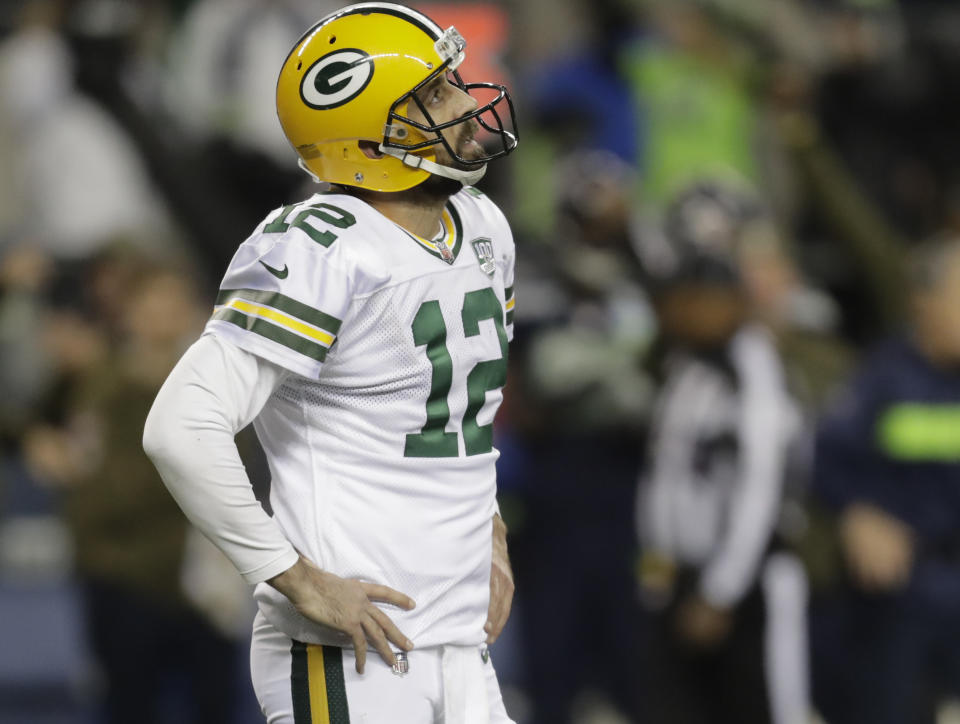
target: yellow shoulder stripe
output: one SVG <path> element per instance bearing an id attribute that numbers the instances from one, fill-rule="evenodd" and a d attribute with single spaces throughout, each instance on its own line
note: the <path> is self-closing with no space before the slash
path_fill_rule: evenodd
<path id="1" fill-rule="evenodd" d="M 329 347 L 333 342 L 335 337 L 327 332 L 316 329 L 292 317 L 272 309 L 234 298 L 228 301 L 225 306 L 245 313 L 263 318 L 279 325 L 295 331 L 317 341 Z"/>

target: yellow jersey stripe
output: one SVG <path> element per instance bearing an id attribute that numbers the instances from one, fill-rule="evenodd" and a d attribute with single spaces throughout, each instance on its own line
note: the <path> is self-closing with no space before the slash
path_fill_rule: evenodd
<path id="1" fill-rule="evenodd" d="M 324 647 L 316 645 L 307 645 L 307 664 L 309 676 L 309 693 L 312 724 L 330 724 L 329 704 L 327 694 L 326 670 L 324 663 Z"/>
<path id="2" fill-rule="evenodd" d="M 455 229 L 452 217 L 446 207 L 442 212 L 441 222 L 444 233 L 443 240 L 436 242 L 427 240 L 411 232 L 408 232 L 413 238 L 430 251 L 435 252 L 437 248 L 437 243 L 441 243 L 450 249 L 455 241 Z"/>
<path id="3" fill-rule="evenodd" d="M 224 306 L 265 319 L 292 330 L 296 331 L 329 347 L 333 342 L 335 337 L 327 332 L 313 328 L 291 317 L 269 308 L 254 304 L 238 299 L 232 299 Z"/>
<path id="4" fill-rule="evenodd" d="M 449 246 L 454 242 L 455 230 L 453 220 L 448 210 L 445 207 L 442 212 L 442 216 L 441 218 L 443 226 L 445 230 L 445 235 L 444 242 Z"/>
<path id="5" fill-rule="evenodd" d="M 436 252 L 436 247 L 433 243 L 429 242 L 414 234 L 410 234 L 417 242 L 427 249 L 432 252 Z"/>
<path id="6" fill-rule="evenodd" d="M 514 309 L 515 305 L 515 299 L 511 298 L 506 302 L 505 309 L 506 311 L 510 311 Z"/>

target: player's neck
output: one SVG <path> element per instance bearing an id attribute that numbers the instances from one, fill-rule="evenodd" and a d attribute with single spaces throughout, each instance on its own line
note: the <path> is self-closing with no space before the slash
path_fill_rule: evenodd
<path id="1" fill-rule="evenodd" d="M 421 202 L 415 203 L 391 197 L 395 197 L 402 194 L 383 194 L 386 198 L 377 198 L 361 197 L 386 217 L 409 232 L 426 239 L 430 239 L 436 236 L 441 225 L 442 212 L 447 199 L 438 199 L 425 203 Z"/>
<path id="2" fill-rule="evenodd" d="M 435 184 L 424 184 L 405 191 L 388 193 L 351 188 L 348 192 L 363 200 L 383 215 L 404 229 L 423 238 L 432 239 L 441 227 L 442 212 L 450 196 L 461 187 L 457 182 L 455 190 L 450 184 L 446 184 L 441 188 L 437 188 Z"/>

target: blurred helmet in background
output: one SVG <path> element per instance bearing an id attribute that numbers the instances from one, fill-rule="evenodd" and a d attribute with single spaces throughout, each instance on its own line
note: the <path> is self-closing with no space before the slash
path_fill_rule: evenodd
<path id="1" fill-rule="evenodd" d="M 764 210 L 758 198 L 746 191 L 727 184 L 705 180 L 696 182 L 676 195 L 667 206 L 664 221 L 664 232 L 673 242 L 707 254 L 721 255 L 731 255 L 736 253 L 744 229 L 748 224 L 765 218 Z"/>
<path id="2" fill-rule="evenodd" d="M 736 286 L 741 283 L 739 256 L 745 232 L 754 222 L 769 220 L 758 199 L 748 192 L 716 181 L 703 180 L 694 183 L 676 194 L 668 204 L 658 224 L 645 227 L 633 241 L 647 282 L 653 291 L 681 283 L 720 286 Z"/>
<path id="3" fill-rule="evenodd" d="M 557 166 L 556 175 L 558 180 L 555 203 L 563 224 L 573 223 L 577 227 L 578 237 L 583 242 L 597 246 L 618 245 L 629 237 L 634 207 L 638 175 L 634 167 L 612 152 L 602 149 L 586 149 L 568 153 Z"/>

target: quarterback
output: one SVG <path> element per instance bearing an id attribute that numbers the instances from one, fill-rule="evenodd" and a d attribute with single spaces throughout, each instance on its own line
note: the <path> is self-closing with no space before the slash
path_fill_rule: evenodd
<path id="1" fill-rule="evenodd" d="M 492 420 L 502 397 L 513 318 L 514 247 L 509 226 L 498 208 L 474 186 L 490 160 L 506 155 L 518 145 L 511 100 L 503 85 L 463 82 L 458 72 L 466 43 L 454 27 L 444 30 L 418 11 L 390 3 L 368 2 L 347 7 L 315 23 L 294 46 L 280 70 L 276 102 L 281 125 L 305 170 L 325 184 L 321 194 L 274 210 L 239 247 L 227 270 L 205 331 L 170 373 L 147 419 L 143 443 L 168 488 L 193 523 L 220 547 L 254 589 L 258 607 L 251 653 L 252 680 L 264 714 L 270 724 L 365 722 L 500 724 L 509 722 L 486 646 L 498 636 L 509 614 L 513 589 L 503 524 L 497 512 Z M 272 480 L 269 516 L 256 501 L 232 438 L 251 420 L 267 456 Z"/>

